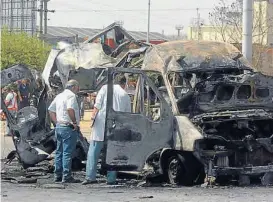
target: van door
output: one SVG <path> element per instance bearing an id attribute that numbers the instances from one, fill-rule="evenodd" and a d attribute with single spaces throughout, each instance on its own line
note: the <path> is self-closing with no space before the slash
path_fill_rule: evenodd
<path id="1" fill-rule="evenodd" d="M 102 166 L 109 169 L 132 171 L 132 170 L 141 171 L 148 157 L 154 152 L 163 148 L 173 148 L 173 115 L 170 108 L 167 103 L 156 88 L 152 81 L 147 77 L 143 71 L 136 69 L 115 68 L 108 71 L 108 85 L 106 121 L 105 140 L 105 151 Z M 131 112 L 124 112 L 114 111 L 113 106 L 113 91 L 114 79 L 120 75 L 127 75 L 127 81 L 132 78 L 138 81 L 133 93 L 131 88 L 130 92 L 132 103 L 132 107 Z"/>

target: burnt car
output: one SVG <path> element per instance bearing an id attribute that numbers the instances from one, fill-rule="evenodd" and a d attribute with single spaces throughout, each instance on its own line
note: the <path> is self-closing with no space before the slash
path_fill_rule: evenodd
<path id="1" fill-rule="evenodd" d="M 101 87 L 100 83 L 105 81 L 105 77 L 104 68 L 120 66 L 120 65 L 125 66 L 120 62 L 124 61 L 124 58 L 132 51 L 136 49 L 148 47 L 152 45 L 137 40 L 124 29 L 116 23 L 113 23 L 98 33 L 92 36 L 82 43 L 69 44 L 65 42 L 59 42 L 57 48 L 53 48 L 50 53 L 47 62 L 43 71 L 42 76 L 49 90 L 49 94 L 54 96 L 63 90 L 60 87 L 64 86 L 68 79 L 75 79 L 80 81 L 80 88 L 86 92 L 91 92 Z M 114 35 L 115 37 L 111 46 L 108 42 L 109 35 Z M 97 84 L 98 88 L 95 88 Z"/>
<path id="2" fill-rule="evenodd" d="M 1 97 L 1 108 L 5 114 L 11 132 L 12 138 L 16 151 L 8 155 L 10 159 L 15 156 L 11 154 L 17 154 L 19 160 L 23 167 L 26 168 L 31 167 L 42 161 L 50 158 L 50 154 L 56 149 L 55 129 L 51 127 L 51 124 L 47 110 L 49 104 L 49 100 L 47 94 L 47 88 L 42 79 L 42 89 L 40 85 L 40 93 L 32 93 L 37 88 L 34 75 L 26 65 L 19 64 L 10 67 L 1 71 L 1 87 L 5 86 L 23 79 L 28 79 L 30 88 L 31 94 L 36 94 L 37 99 L 34 105 L 28 106 L 18 110 L 15 116 L 11 114 L 5 105 L 3 95 Z M 87 140 L 80 134 L 77 141 L 76 149 L 73 155 L 72 165 L 73 169 L 78 169 L 83 166 L 82 161 L 85 161 L 89 146 Z"/>
<path id="3" fill-rule="evenodd" d="M 195 41 L 173 41 L 154 46 L 147 49 L 141 62 L 141 69 L 131 68 L 131 61 L 126 55 L 123 64 L 128 63 L 125 68 L 107 68 L 108 77 L 107 116 L 105 137 L 106 141 L 105 154 L 103 160 L 103 167 L 107 169 L 114 169 L 120 171 L 135 171 L 152 176 L 162 176 L 171 183 L 189 185 L 202 183 L 206 180 L 214 179 L 219 180 L 225 178 L 229 180 L 237 179 L 239 182 L 244 181 L 249 182 L 250 177 L 261 178 L 264 184 L 272 183 L 273 161 L 273 122 L 272 118 L 273 108 L 272 98 L 273 94 L 273 78 L 255 71 L 234 45 L 221 42 Z M 133 101 L 131 113 L 113 111 L 112 98 L 114 79 L 116 74 L 136 75 L 137 84 Z M 139 49 L 139 53 L 143 53 L 143 49 Z"/>

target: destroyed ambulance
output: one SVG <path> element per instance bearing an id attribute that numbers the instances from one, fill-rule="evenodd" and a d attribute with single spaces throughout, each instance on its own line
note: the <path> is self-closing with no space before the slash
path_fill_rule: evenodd
<path id="1" fill-rule="evenodd" d="M 215 179 L 238 180 L 239 184 L 249 183 L 252 178 L 260 178 L 264 185 L 272 183 L 273 161 L 273 123 L 272 116 L 273 78 L 255 71 L 242 55 L 233 45 L 220 42 L 192 41 L 173 41 L 150 47 L 145 52 L 144 58 L 136 65 L 131 65 L 132 58 L 143 53 L 143 49 L 134 50 L 133 54 L 128 53 L 120 64 L 124 67 L 107 68 L 108 82 L 106 130 L 105 135 L 106 140 L 105 155 L 103 161 L 103 168 L 121 171 L 137 171 L 148 176 L 162 176 L 171 183 L 189 185 L 203 183 L 205 178 L 209 181 Z M 112 106 L 114 78 L 120 74 L 126 74 L 128 79 L 133 78 L 137 81 L 131 113 L 114 111 Z M 130 67 L 142 67 L 140 69 Z"/>

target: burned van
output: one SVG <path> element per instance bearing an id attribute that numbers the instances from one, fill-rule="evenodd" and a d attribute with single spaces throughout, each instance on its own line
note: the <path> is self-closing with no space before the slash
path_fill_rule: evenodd
<path id="1" fill-rule="evenodd" d="M 141 69 L 131 68 L 127 63 L 126 68 L 111 68 L 107 69 L 108 77 L 108 90 L 107 111 L 105 156 L 103 162 L 104 168 L 125 171 L 136 171 L 151 175 L 161 175 L 171 183 L 188 185 L 202 183 L 205 179 L 220 178 L 243 180 L 249 183 L 249 177 L 260 177 L 263 183 L 267 184 L 272 181 L 273 163 L 273 122 L 272 118 L 273 106 L 272 100 L 273 94 L 273 78 L 255 71 L 243 56 L 233 45 L 220 42 L 192 41 L 175 41 L 165 43 L 148 48 L 143 56 Z M 112 102 L 113 85 L 115 78 L 118 74 L 124 74 L 129 78 L 134 78 L 137 83 L 133 100 L 131 113 L 113 111 Z"/>

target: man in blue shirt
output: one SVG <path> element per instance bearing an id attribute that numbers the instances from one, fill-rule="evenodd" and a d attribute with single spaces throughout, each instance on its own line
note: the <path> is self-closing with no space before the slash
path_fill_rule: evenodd
<path id="1" fill-rule="evenodd" d="M 23 79 L 21 83 L 22 84 L 19 84 L 18 90 L 19 106 L 19 110 L 30 105 L 29 101 L 30 95 L 29 85 L 27 84 L 27 80 L 25 79 Z"/>

